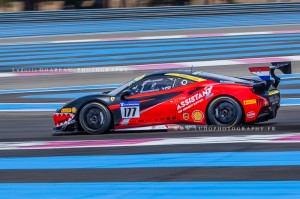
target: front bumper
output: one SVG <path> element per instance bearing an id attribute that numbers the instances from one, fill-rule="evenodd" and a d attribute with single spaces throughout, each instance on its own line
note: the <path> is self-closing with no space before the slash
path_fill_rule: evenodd
<path id="1" fill-rule="evenodd" d="M 54 121 L 54 124 L 53 133 L 64 132 L 78 132 L 78 126 L 77 122 L 75 118 L 75 114 L 71 113 L 54 113 L 53 117 Z"/>

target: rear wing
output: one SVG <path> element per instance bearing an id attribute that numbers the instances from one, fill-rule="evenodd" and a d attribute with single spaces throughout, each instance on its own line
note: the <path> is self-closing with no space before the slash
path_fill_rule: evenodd
<path id="1" fill-rule="evenodd" d="M 277 69 L 281 71 L 285 74 L 291 74 L 292 72 L 291 66 L 291 62 L 273 62 L 272 61 L 271 66 L 254 67 L 250 67 L 249 70 L 252 73 L 258 76 L 263 80 L 267 82 L 266 90 L 267 89 L 269 89 L 271 85 L 276 88 L 277 88 L 280 82 L 280 78 L 275 74 L 275 70 Z M 275 80 L 273 81 L 272 79 L 271 81 L 271 77 Z"/>

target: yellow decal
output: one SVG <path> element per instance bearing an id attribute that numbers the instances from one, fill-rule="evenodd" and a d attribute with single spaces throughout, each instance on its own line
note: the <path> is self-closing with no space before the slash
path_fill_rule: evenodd
<path id="1" fill-rule="evenodd" d="M 194 81 L 201 82 L 201 81 L 205 81 L 206 79 L 201 78 L 190 75 L 175 73 L 169 73 L 164 75 L 167 75 L 172 76 L 179 77 L 187 79 Z"/>
<path id="2" fill-rule="evenodd" d="M 269 95 L 273 95 L 279 93 L 279 90 L 271 90 L 270 92 L 269 90 Z"/>
<path id="3" fill-rule="evenodd" d="M 189 118 L 189 114 L 188 113 L 184 113 L 183 116 L 184 120 L 188 120 Z"/>
<path id="4" fill-rule="evenodd" d="M 71 108 L 65 108 L 61 109 L 61 113 L 76 113 L 76 111 L 77 111 L 75 107 Z"/>
<path id="5" fill-rule="evenodd" d="M 112 102 L 115 100 L 115 97 L 112 97 L 110 98 Z"/>
<path id="6" fill-rule="evenodd" d="M 63 108 L 62 110 L 61 108 L 61 113 L 71 113 L 72 111 L 72 109 L 70 108 Z"/>
<path id="7" fill-rule="evenodd" d="M 204 117 L 203 113 L 201 112 L 203 111 L 195 110 L 192 114 L 192 116 L 195 122 L 201 122 Z"/>
<path id="8" fill-rule="evenodd" d="M 140 76 L 139 76 L 134 79 L 135 82 L 141 80 L 143 77 L 144 79 L 145 74 Z"/>
<path id="9" fill-rule="evenodd" d="M 74 106 L 72 109 L 72 113 L 76 113 L 77 110 Z"/>
<path id="10" fill-rule="evenodd" d="M 244 105 L 247 105 L 256 104 L 256 99 L 252 99 L 250 100 L 245 100 L 243 101 Z"/>

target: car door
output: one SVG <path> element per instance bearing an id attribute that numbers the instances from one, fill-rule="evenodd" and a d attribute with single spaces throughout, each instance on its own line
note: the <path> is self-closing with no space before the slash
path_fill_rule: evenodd
<path id="1" fill-rule="evenodd" d="M 130 97 L 126 100 L 122 100 L 120 103 L 120 109 L 122 118 L 119 125 L 129 127 L 146 126 L 163 124 L 176 122 L 179 118 L 177 112 L 177 103 L 176 96 L 180 95 L 182 91 L 174 90 L 176 83 L 177 77 L 161 76 L 155 76 L 143 79 L 129 87 L 128 89 L 131 93 Z"/>

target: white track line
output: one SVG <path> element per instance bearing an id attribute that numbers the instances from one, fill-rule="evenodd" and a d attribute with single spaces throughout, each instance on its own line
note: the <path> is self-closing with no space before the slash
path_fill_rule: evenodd
<path id="1" fill-rule="evenodd" d="M 117 147 L 121 147 L 128 146 L 126 147 L 147 146 L 161 146 L 172 145 L 195 144 L 219 144 L 242 143 L 290 143 L 292 142 L 299 143 L 300 139 L 289 140 L 284 138 L 300 136 L 300 133 L 294 133 L 290 134 L 285 134 L 253 135 L 222 136 L 214 137 L 196 137 L 174 138 L 155 138 L 147 140 L 140 139 L 114 140 L 107 140 L 101 143 L 102 140 L 88 140 L 66 141 L 40 141 L 18 142 L 4 142 L 0 143 L 0 150 L 7 150 L 40 149 L 52 149 L 75 148 L 89 148 L 94 147 L 98 148 Z"/>

